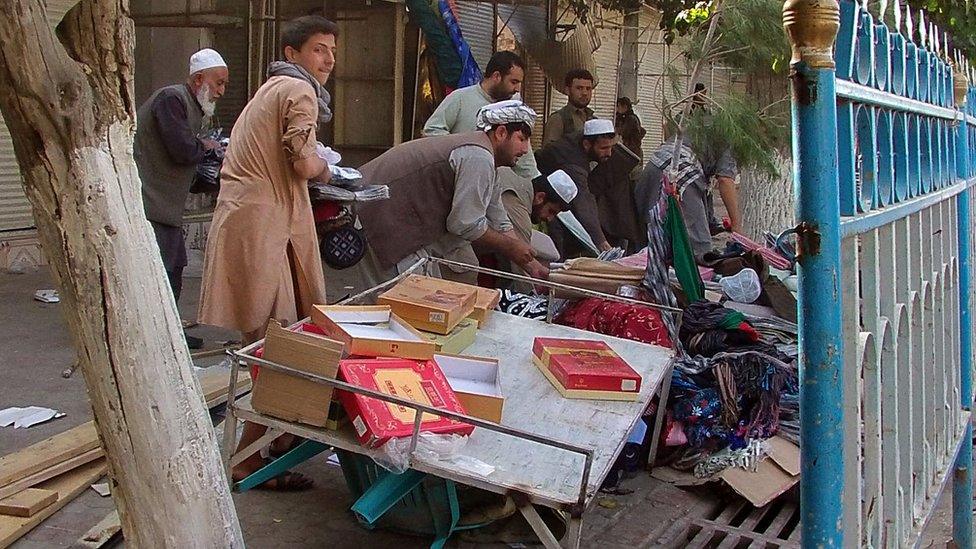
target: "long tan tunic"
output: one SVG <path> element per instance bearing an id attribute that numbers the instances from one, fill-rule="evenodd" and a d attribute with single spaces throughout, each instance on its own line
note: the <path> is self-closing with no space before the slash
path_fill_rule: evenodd
<path id="1" fill-rule="evenodd" d="M 285 322 L 292 322 L 307 315 L 312 304 L 326 302 L 325 281 L 306 181 L 295 173 L 292 162 L 315 154 L 318 105 L 314 91 L 308 83 L 287 76 L 275 76 L 261 86 L 241 114 L 233 130 L 221 173 L 221 186 L 207 244 L 199 318 L 200 322 L 246 332 L 261 328 L 271 318 Z"/>

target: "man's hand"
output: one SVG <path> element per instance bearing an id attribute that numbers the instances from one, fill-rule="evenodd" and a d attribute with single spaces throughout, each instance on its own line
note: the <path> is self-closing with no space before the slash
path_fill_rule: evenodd
<path id="1" fill-rule="evenodd" d="M 205 139 L 200 139 L 201 143 L 206 151 L 210 151 L 214 149 L 219 147 L 219 143 L 213 139 L 207 138 Z"/>
<path id="2" fill-rule="evenodd" d="M 610 250 L 614 247 L 607 242 L 605 241 L 598 245 L 599 251 L 604 252 Z"/>
<path id="3" fill-rule="evenodd" d="M 531 262 L 535 261 L 535 251 L 530 245 L 518 239 L 506 239 L 508 242 L 508 250 L 506 254 L 510 260 L 518 265 L 523 267 Z"/>
<path id="4" fill-rule="evenodd" d="M 536 279 L 547 280 L 549 275 L 549 269 L 544 266 L 537 260 L 534 259 L 522 267 L 528 276 Z"/>

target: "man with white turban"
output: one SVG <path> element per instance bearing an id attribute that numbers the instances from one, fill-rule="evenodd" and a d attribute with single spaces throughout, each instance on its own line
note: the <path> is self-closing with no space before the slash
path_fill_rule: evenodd
<path id="1" fill-rule="evenodd" d="M 358 217 L 368 242 L 368 252 L 355 268 L 363 290 L 395 277 L 427 254 L 430 248 L 445 250 L 472 243 L 507 258 L 533 276 L 544 277 L 549 273 L 535 258 L 531 246 L 509 234 L 513 227 L 498 197 L 500 191 L 495 182 L 496 167 L 513 166 L 520 156 L 527 154 L 535 112 L 519 101 L 511 100 L 488 105 L 479 110 L 476 120 L 479 131 L 414 140 L 394 147 L 360 168 L 365 183 L 389 185 L 390 196 L 388 200 L 364 203 L 358 206 Z M 427 274 L 440 275 L 433 270 Z"/>
<path id="2" fill-rule="evenodd" d="M 187 263 L 187 254 L 182 229 L 184 208 L 197 167 L 207 151 L 218 146 L 215 141 L 206 137 L 217 100 L 223 95 L 229 76 L 227 65 L 217 51 L 204 49 L 193 54 L 189 61 L 189 76 L 185 83 L 166 86 L 154 92 L 138 110 L 133 152 L 142 184 L 143 201 L 146 215 L 154 231 L 165 268 L 175 299 L 179 301 L 182 285 L 182 272 Z M 190 348 L 200 348 L 203 342 L 198 338 L 186 336 Z"/>

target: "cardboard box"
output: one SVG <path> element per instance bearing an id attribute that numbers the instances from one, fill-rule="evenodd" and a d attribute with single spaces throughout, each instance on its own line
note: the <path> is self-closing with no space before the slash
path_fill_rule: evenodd
<path id="1" fill-rule="evenodd" d="M 473 313 L 477 296 L 477 288 L 469 285 L 418 275 L 411 275 L 378 297 L 378 304 L 390 306 L 395 314 L 420 330 L 446 335 L 463 319 Z"/>
<path id="2" fill-rule="evenodd" d="M 769 450 L 768 456 L 759 463 L 756 471 L 750 471 L 735 467 L 731 467 L 712 477 L 698 478 L 688 472 L 675 470 L 669 467 L 657 467 L 652 472 L 653 477 L 677 486 L 696 486 L 720 480 L 726 484 L 756 507 L 763 507 L 788 491 L 800 481 L 800 447 L 778 436 L 767 439 Z"/>
<path id="3" fill-rule="evenodd" d="M 348 359 L 340 362 L 340 376 L 350 384 L 406 399 L 422 404 L 459 413 L 466 413 L 443 373 L 433 360 L 423 361 L 387 358 L 383 359 Z M 359 441 L 366 447 L 373 448 L 383 446 L 390 438 L 411 437 L 416 413 L 414 409 L 340 390 L 339 397 L 352 423 Z M 425 412 L 422 417 L 421 431 L 441 434 L 454 433 L 468 436 L 473 430 L 473 426 Z"/>
<path id="4" fill-rule="evenodd" d="M 501 290 L 495 289 L 476 287 L 477 294 L 474 311 L 467 317 L 478 321 L 480 326 L 484 326 L 490 317 L 491 313 L 497 306 L 501 298 Z"/>
<path id="5" fill-rule="evenodd" d="M 327 426 L 334 388 L 267 368 L 263 368 L 253 383 L 251 406 L 258 412 L 282 419 L 322 427 Z M 268 327 L 262 355 L 264 359 L 301 371 L 331 378 L 336 376 L 343 349 L 342 343 L 312 332 L 299 325 L 292 330 L 286 330 L 274 321 Z"/>
<path id="6" fill-rule="evenodd" d="M 497 423 L 501 423 L 505 398 L 502 392 L 499 378 L 498 361 L 494 359 L 445 354 L 435 354 L 434 360 L 443 372 L 455 393 L 469 415 Z"/>
<path id="7" fill-rule="evenodd" d="M 635 371 L 603 341 L 575 339 L 543 338 L 535 338 L 533 349 L 533 361 L 561 393 L 568 398 L 585 398 L 619 400 L 636 400 L 641 388 L 641 376 Z"/>
<path id="8" fill-rule="evenodd" d="M 314 305 L 312 312 L 312 321 L 331 337 L 343 343 L 347 355 L 371 357 L 394 357 L 426 360 L 431 358 L 436 348 L 434 343 L 426 340 L 423 335 L 392 312 L 390 306 L 332 306 Z"/>
<path id="9" fill-rule="evenodd" d="M 424 338 L 434 343 L 436 352 L 448 354 L 460 354 L 475 342 L 477 331 L 479 326 L 479 322 L 469 317 L 464 319 L 448 334 L 444 335 L 428 332 L 421 332 Z"/>

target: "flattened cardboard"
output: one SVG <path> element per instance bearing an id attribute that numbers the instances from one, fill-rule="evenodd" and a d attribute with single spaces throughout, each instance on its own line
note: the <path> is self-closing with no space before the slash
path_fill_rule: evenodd
<path id="1" fill-rule="evenodd" d="M 379 296 L 378 304 L 391 306 L 395 314 L 408 322 L 417 329 L 446 335 L 464 318 L 470 315 L 474 310 L 478 294 L 477 287 L 425 276 L 411 275 L 406 278 Z"/>
<path id="2" fill-rule="evenodd" d="M 433 359 L 441 369 L 468 415 L 501 424 L 505 400 L 499 380 L 498 361 L 494 359 L 440 353 L 434 355 Z"/>
<path id="3" fill-rule="evenodd" d="M 728 468 L 718 475 L 722 480 L 756 507 L 761 507 L 766 505 L 795 485 L 799 480 L 799 476 L 791 475 L 778 466 L 773 459 L 765 459 L 759 463 L 756 473 L 735 467 Z"/>
<path id="4" fill-rule="evenodd" d="M 281 419 L 322 427 L 327 426 L 333 388 L 268 368 L 263 368 L 253 384 L 252 405 L 256 411 Z M 263 358 L 297 370 L 335 379 L 343 347 L 342 343 L 317 334 L 301 331 L 286 330 L 275 322 L 270 322 L 263 350 Z"/>
<path id="5" fill-rule="evenodd" d="M 474 311 L 467 317 L 477 321 L 480 326 L 484 326 L 489 319 L 493 310 L 496 308 L 500 301 L 501 295 L 501 290 L 488 288 L 476 287 L 477 293 Z"/>
<path id="6" fill-rule="evenodd" d="M 470 346 L 474 344 L 479 326 L 479 322 L 470 317 L 463 319 L 448 335 L 443 335 L 430 332 L 421 332 L 424 338 L 434 343 L 436 352 L 446 354 L 460 354 Z"/>
<path id="7" fill-rule="evenodd" d="M 346 355 L 373 357 L 390 357 L 426 360 L 431 358 L 436 348 L 435 343 L 426 340 L 422 334 L 392 312 L 390 306 L 332 306 L 314 305 L 311 315 L 313 322 L 331 337 L 343 343 Z"/>
<path id="8" fill-rule="evenodd" d="M 767 439 L 770 449 L 769 456 L 784 470 L 791 475 L 795 476 L 799 475 L 801 471 L 800 458 L 800 450 L 798 446 L 791 442 L 778 436 Z"/>

